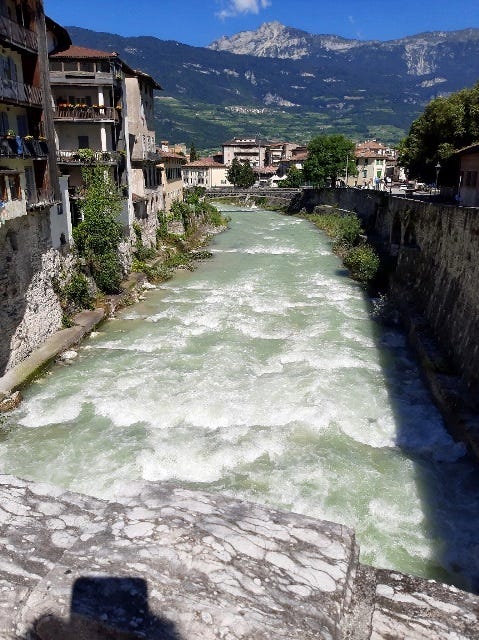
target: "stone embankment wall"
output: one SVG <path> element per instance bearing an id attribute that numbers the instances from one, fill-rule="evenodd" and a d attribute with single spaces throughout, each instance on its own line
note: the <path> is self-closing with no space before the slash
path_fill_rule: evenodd
<path id="1" fill-rule="evenodd" d="M 479 396 L 479 298 L 477 286 L 479 279 L 479 209 L 460 207 L 392 196 L 384 193 L 354 189 L 318 190 L 308 189 L 291 201 L 291 211 L 313 211 L 316 205 L 334 205 L 342 209 L 356 212 L 363 220 L 369 236 L 394 263 L 393 283 L 397 296 L 421 314 L 430 327 L 442 351 L 461 375 L 472 396 Z"/>
<path id="2" fill-rule="evenodd" d="M 3 222 L 0 227 L 0 375 L 26 357 L 50 335 L 62 325 L 62 311 L 52 285 L 53 278 L 58 275 L 65 263 L 65 259 L 59 251 L 52 248 L 51 243 L 49 212 L 39 211 L 28 215 Z"/>
<path id="3" fill-rule="evenodd" d="M 129 483 L 127 491 L 112 503 L 7 476 L 0 476 L 0 595 L 0 637 L 4 640 L 134 639 L 209 640 L 377 640 L 386 638 L 408 640 L 470 640 L 479 637 L 479 598 L 452 587 L 390 571 L 360 565 L 354 532 L 346 527 L 223 496 L 188 490 L 171 483 Z"/>

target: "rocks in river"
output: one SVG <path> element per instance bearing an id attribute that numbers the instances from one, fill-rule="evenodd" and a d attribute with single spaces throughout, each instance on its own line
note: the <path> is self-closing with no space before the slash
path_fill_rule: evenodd
<path id="1" fill-rule="evenodd" d="M 59 356 L 59 360 L 64 363 L 69 363 L 76 359 L 78 356 L 78 352 L 72 349 L 64 352 Z"/>
<path id="2" fill-rule="evenodd" d="M 16 391 L 10 395 L 2 397 L 0 397 L 0 412 L 7 412 L 12 410 L 20 404 L 22 400 L 22 396 L 20 392 Z"/>

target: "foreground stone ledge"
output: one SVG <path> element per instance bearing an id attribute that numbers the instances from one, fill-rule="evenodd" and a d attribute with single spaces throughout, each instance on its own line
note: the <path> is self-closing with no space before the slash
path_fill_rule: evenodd
<path id="1" fill-rule="evenodd" d="M 0 476 L 0 639 L 15 638 L 53 640 L 116 638 L 126 639 L 209 640 L 269 639 L 330 640 L 378 638 L 446 638 L 457 640 L 479 637 L 479 598 L 437 583 L 359 565 L 354 533 L 346 527 L 215 494 L 189 490 L 171 483 L 131 483 L 116 502 L 107 502 L 7 476 Z"/>

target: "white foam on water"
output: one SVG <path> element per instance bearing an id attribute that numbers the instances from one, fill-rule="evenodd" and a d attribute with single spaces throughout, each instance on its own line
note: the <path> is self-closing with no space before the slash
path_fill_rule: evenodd
<path id="1" fill-rule="evenodd" d="M 232 231 L 214 239 L 214 260 L 161 286 L 141 307 L 127 309 L 82 348 L 79 359 L 31 388 L 23 405 L 12 415 L 15 425 L 0 446 L 0 469 L 25 474 L 105 497 L 112 497 L 129 479 L 180 480 L 318 517 L 339 521 L 355 527 L 365 557 L 385 566 L 427 571 L 432 559 L 467 566 L 467 552 L 473 556 L 474 513 L 479 512 L 479 498 L 473 481 L 458 483 L 464 468 L 462 447 L 451 442 L 406 350 L 404 335 L 372 325 L 362 288 L 336 273 L 342 266 L 302 220 L 249 212 L 235 216 Z M 450 526 L 460 538 L 460 550 L 440 558 L 438 549 Z M 445 534 L 422 505 L 427 493 L 435 496 L 430 510 L 440 512 Z M 440 492 L 441 464 L 457 470 Z M 43 427 L 36 442 L 32 436 L 34 427 Z"/>

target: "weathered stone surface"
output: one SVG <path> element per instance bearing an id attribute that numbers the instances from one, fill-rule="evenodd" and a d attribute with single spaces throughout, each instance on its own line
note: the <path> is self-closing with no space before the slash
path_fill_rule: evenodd
<path id="1" fill-rule="evenodd" d="M 49 486 L 0 475 L 0 639 L 19 638 L 41 640 L 99 640 L 104 638 L 181 640 L 296 639 L 335 640 L 352 639 L 465 640 L 479 637 L 479 598 L 435 582 L 358 565 L 358 550 L 351 529 L 227 497 L 188 490 L 170 483 L 132 483 L 119 501 L 112 504 Z"/>

